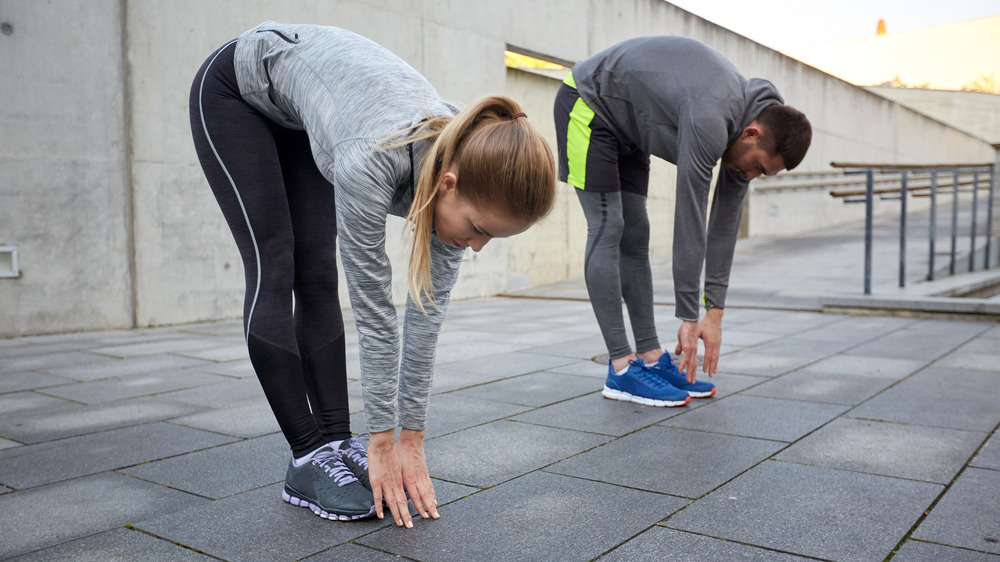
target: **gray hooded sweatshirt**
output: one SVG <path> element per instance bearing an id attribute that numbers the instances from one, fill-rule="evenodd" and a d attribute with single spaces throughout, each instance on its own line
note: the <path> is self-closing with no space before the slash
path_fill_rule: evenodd
<path id="1" fill-rule="evenodd" d="M 706 211 L 713 168 L 728 147 L 766 106 L 784 103 L 774 84 L 762 79 L 747 79 L 720 53 L 696 40 L 675 36 L 653 36 L 628 39 L 574 65 L 572 72 L 579 94 L 587 105 L 611 126 L 619 138 L 677 166 L 676 201 L 672 258 L 677 317 L 684 320 L 699 320 L 699 281 L 705 264 L 705 304 L 723 308 L 748 181 L 724 167 L 720 170 L 706 238 Z"/>

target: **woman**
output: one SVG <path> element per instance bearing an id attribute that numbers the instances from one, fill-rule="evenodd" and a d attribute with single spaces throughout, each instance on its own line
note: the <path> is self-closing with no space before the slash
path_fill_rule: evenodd
<path id="1" fill-rule="evenodd" d="M 191 127 L 201 164 L 239 248 L 246 275 L 244 325 L 250 359 L 292 453 L 282 498 L 326 518 L 344 520 L 384 514 L 383 501 L 399 526 L 412 527 L 406 493 L 422 517 L 439 517 L 423 451 L 424 427 L 438 333 L 466 246 L 478 251 L 491 239 L 519 234 L 548 213 L 554 201 L 555 177 L 553 154 L 512 99 L 491 96 L 461 111 L 443 100 L 421 75 L 383 47 L 348 31 L 331 27 L 265 22 L 212 53 L 198 73 L 191 89 Z M 359 336 L 362 386 L 370 434 L 368 451 L 351 434 L 347 399 L 344 330 L 337 285 L 336 242 L 339 235 L 343 268 Z M 404 330 L 400 338 L 391 294 L 391 270 L 384 246 L 388 214 L 407 217 L 412 236 Z"/>

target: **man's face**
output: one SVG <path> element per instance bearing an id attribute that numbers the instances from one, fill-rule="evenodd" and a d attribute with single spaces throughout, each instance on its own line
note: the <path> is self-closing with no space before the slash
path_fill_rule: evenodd
<path id="1" fill-rule="evenodd" d="M 785 168 L 784 161 L 780 155 L 765 149 L 768 143 L 763 141 L 761 127 L 755 122 L 745 128 L 741 135 L 724 153 L 721 161 L 723 166 L 750 180 L 763 175 L 774 175 Z"/>

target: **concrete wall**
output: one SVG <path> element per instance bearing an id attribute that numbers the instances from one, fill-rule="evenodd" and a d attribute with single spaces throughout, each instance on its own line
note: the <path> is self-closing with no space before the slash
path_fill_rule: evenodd
<path id="1" fill-rule="evenodd" d="M 0 37 L 0 70 L 3 74 L 0 125 L 6 133 L 0 141 L 0 243 L 19 247 L 22 275 L 17 279 L 0 279 L 0 336 L 179 323 L 240 316 L 243 290 L 242 268 L 236 249 L 195 159 L 187 118 L 188 88 L 199 65 L 212 50 L 256 23 L 268 19 L 336 25 L 352 29 L 387 46 L 427 76 L 445 98 L 464 103 L 489 92 L 509 92 L 523 101 L 531 119 L 552 141 L 551 100 L 558 82 L 504 67 L 503 49 L 509 44 L 564 60 L 579 60 L 624 38 L 647 34 L 680 34 L 700 39 L 725 53 L 746 75 L 769 77 L 791 103 L 809 114 L 816 129 L 815 145 L 800 169 L 825 169 L 830 160 L 898 161 L 989 160 L 993 149 L 981 141 L 772 51 L 659 0 L 551 0 L 547 2 L 468 0 L 170 0 L 0 0 L 0 21 L 11 22 L 14 32 Z M 512 287 L 550 282 L 581 273 L 585 227 L 571 188 L 564 187 L 553 215 L 526 235 L 490 244 L 482 254 L 467 259 L 454 299 L 494 294 Z M 656 161 L 650 188 L 654 259 L 670 254 L 674 167 Z M 398 220 L 389 225 L 389 251 L 398 274 L 405 270 L 406 250 Z M 401 301 L 406 291 L 400 274 L 393 291 Z"/>

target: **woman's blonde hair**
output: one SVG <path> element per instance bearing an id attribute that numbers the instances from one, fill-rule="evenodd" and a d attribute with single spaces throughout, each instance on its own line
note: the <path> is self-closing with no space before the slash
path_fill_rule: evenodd
<path id="1" fill-rule="evenodd" d="M 391 137 L 385 149 L 426 139 L 435 141 L 417 175 L 413 204 L 406 218 L 411 225 L 412 249 L 408 271 L 408 288 L 411 298 L 424 310 L 423 297 L 434 304 L 430 250 L 434 227 L 435 204 L 442 175 L 454 166 L 458 171 L 457 193 L 474 203 L 491 207 L 532 224 L 549 214 L 554 202 L 556 182 L 554 159 L 550 148 L 544 139 L 526 119 L 519 104 L 508 97 L 496 95 L 486 97 L 467 107 L 454 117 L 433 117 L 401 133 L 409 135 L 403 141 L 392 142 L 400 136 Z"/>

